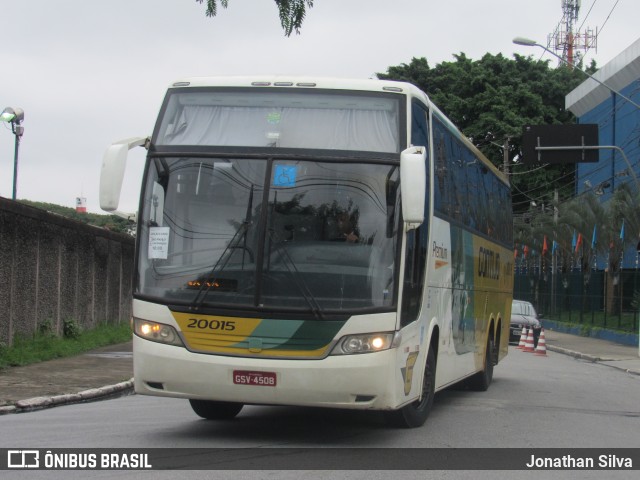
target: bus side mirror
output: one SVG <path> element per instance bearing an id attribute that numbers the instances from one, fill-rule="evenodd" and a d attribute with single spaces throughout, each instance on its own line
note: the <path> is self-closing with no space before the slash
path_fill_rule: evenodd
<path id="1" fill-rule="evenodd" d="M 401 152 L 400 165 L 400 173 L 403 219 L 405 223 L 405 228 L 407 231 L 418 227 L 423 223 L 425 214 L 424 210 L 425 206 L 426 186 L 426 147 L 411 147 Z"/>
<path id="2" fill-rule="evenodd" d="M 147 137 L 136 137 L 116 142 L 110 146 L 105 153 L 102 166 L 100 180 L 100 190 L 99 194 L 100 206 L 103 210 L 110 212 L 116 212 L 118 207 L 124 176 L 128 151 L 137 146 L 144 146 L 147 142 Z"/>

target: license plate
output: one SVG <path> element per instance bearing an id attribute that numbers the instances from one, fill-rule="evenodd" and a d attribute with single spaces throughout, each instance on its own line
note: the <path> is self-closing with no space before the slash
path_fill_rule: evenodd
<path id="1" fill-rule="evenodd" d="M 233 384 L 243 385 L 264 386 L 275 387 L 277 382 L 276 373 L 274 372 L 245 371 L 244 371 L 233 371 Z"/>

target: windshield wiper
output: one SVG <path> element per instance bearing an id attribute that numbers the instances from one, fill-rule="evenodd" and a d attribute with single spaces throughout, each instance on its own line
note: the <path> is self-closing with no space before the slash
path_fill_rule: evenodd
<path id="1" fill-rule="evenodd" d="M 221 273 L 225 269 L 233 254 L 233 250 L 239 248 L 243 249 L 242 264 L 244 268 L 245 254 L 248 250 L 247 243 L 247 234 L 252 218 L 252 210 L 254 190 L 254 184 L 251 185 L 250 195 L 245 218 L 234 234 L 232 238 L 209 273 L 205 276 L 202 283 L 199 288 L 198 292 L 192 303 L 192 307 L 197 310 L 201 307 L 208 293 Z M 244 239 L 244 245 L 239 244 Z"/>
<path id="2" fill-rule="evenodd" d="M 294 277 L 294 282 L 308 305 L 311 311 L 318 320 L 324 320 L 321 310 L 321 308 L 303 277 L 298 270 L 294 260 L 292 258 L 286 248 L 286 242 L 282 242 L 273 229 L 269 227 L 269 259 L 271 255 L 271 241 L 275 241 L 279 243 L 278 251 L 282 252 L 281 258 L 286 259 L 283 263 L 289 272 Z"/>

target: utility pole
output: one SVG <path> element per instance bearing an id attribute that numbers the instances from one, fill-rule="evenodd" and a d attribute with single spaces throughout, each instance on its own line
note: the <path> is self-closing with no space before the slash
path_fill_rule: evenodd
<path id="1" fill-rule="evenodd" d="M 508 175 L 509 171 L 509 144 L 510 138 L 509 136 L 505 136 L 504 144 L 503 149 L 503 171 L 505 175 Z"/>
<path id="2" fill-rule="evenodd" d="M 556 242 L 555 237 L 552 241 L 552 278 L 551 309 L 553 313 L 557 313 L 556 298 L 556 291 L 558 268 L 557 254 L 553 246 Z M 556 229 L 557 231 L 558 217 L 558 207 L 559 199 L 558 190 L 557 187 L 554 191 L 553 211 L 554 233 L 554 238 Z"/>

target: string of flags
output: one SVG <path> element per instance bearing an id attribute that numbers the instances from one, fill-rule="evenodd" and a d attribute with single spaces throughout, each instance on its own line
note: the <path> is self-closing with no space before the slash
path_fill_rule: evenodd
<path id="1" fill-rule="evenodd" d="M 590 251 L 586 250 L 593 258 L 593 268 L 597 270 L 597 252 L 599 231 L 597 224 L 593 226 L 590 245 L 585 241 L 585 237 L 581 232 L 574 229 L 572 237 L 570 249 L 562 246 L 558 241 L 554 239 L 550 241 L 547 235 L 543 236 L 542 243 L 537 250 L 525 243 L 520 244 L 515 246 L 514 251 L 515 266 L 517 271 L 531 269 L 543 271 L 546 266 L 545 260 L 550 252 L 552 258 L 560 258 L 570 260 L 571 269 L 577 268 L 582 269 L 582 259 L 586 248 L 590 247 Z M 619 234 L 620 246 L 624 246 L 625 232 L 625 221 L 623 217 Z M 612 239 L 609 244 L 609 251 L 613 250 L 617 243 Z M 621 265 L 623 259 L 624 251 L 622 248 L 621 257 Z M 607 253 L 607 262 L 608 264 L 609 253 Z M 534 259 L 540 260 L 538 264 Z M 585 263 L 588 260 L 584 258 Z"/>

